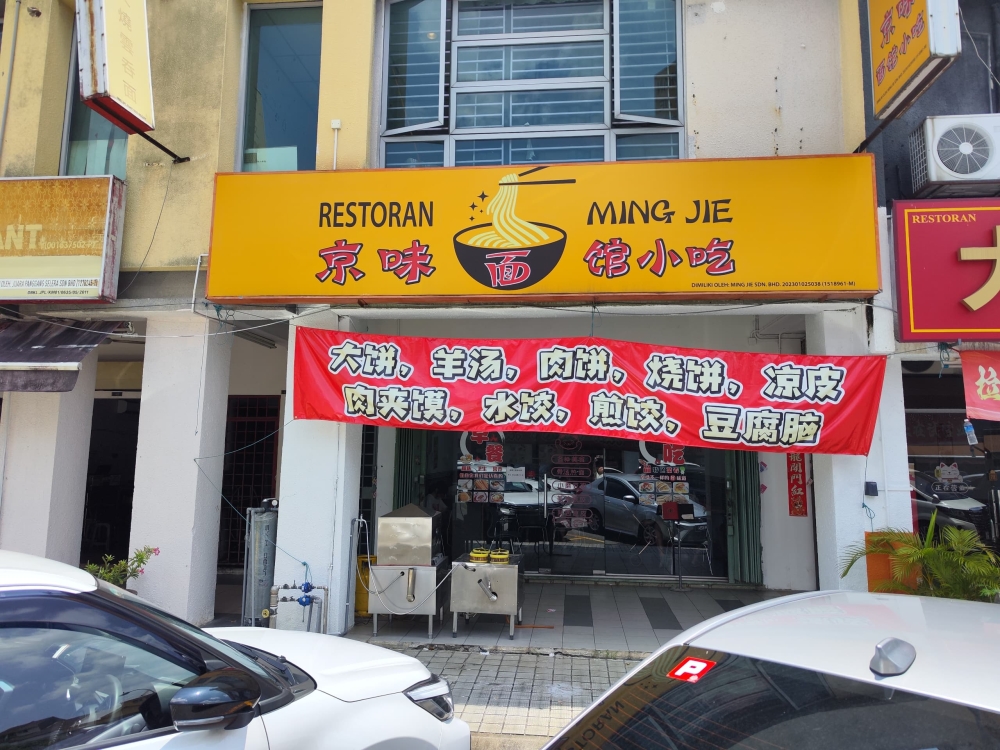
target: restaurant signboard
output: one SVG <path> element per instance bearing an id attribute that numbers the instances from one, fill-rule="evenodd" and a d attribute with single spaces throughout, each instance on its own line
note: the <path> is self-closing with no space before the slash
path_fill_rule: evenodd
<path id="1" fill-rule="evenodd" d="M 116 297 L 125 202 L 125 184 L 114 176 L 90 177 L 0 178 L 0 301 L 14 302 L 91 301 L 114 301 Z"/>
<path id="2" fill-rule="evenodd" d="M 207 297 L 218 302 L 461 303 L 471 301 L 625 301 L 728 298 L 866 298 L 880 290 L 874 173 L 871 154 L 837 156 L 727 160 L 685 160 L 539 166 L 231 174 L 217 174 Z"/>
<path id="3" fill-rule="evenodd" d="M 493 340 L 391 337 L 296 327 L 294 345 L 294 418 L 398 427 L 484 432 L 497 431 L 544 432 L 644 440 L 675 445 L 791 453 L 867 454 L 870 448 L 886 366 L 886 357 L 769 354 L 688 349 L 594 338 Z"/>
<path id="4" fill-rule="evenodd" d="M 1000 249 L 997 237 L 1000 230 L 1000 198 L 898 201 L 893 204 L 899 335 L 900 341 L 1000 341 Z"/>
<path id="5" fill-rule="evenodd" d="M 77 55 L 81 97 L 86 105 L 128 133 L 147 132 L 155 128 L 146 0 L 76 0 Z"/>
<path id="6" fill-rule="evenodd" d="M 870 57 L 874 111 L 876 119 L 884 119 L 905 109 L 950 65 L 961 51 L 960 22 L 958 0 L 868 0 Z"/>

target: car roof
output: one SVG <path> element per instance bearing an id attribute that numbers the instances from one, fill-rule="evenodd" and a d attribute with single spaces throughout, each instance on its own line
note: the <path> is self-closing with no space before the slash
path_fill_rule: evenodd
<path id="1" fill-rule="evenodd" d="M 905 595 L 839 591 L 782 597 L 713 618 L 685 633 L 681 640 L 693 646 L 746 656 L 895 688 L 994 711 L 1000 710 L 1000 678 L 995 665 L 1000 662 L 1000 607 L 995 604 Z M 868 668 L 878 643 L 891 636 L 910 643 L 916 649 L 916 659 L 904 674 L 893 677 L 876 677 Z"/>
<path id="2" fill-rule="evenodd" d="M 97 588 L 96 578 L 85 571 L 67 564 L 32 555 L 9 551 L 0 551 L 0 590 L 7 588 L 52 588 L 80 592 L 91 591 Z"/>

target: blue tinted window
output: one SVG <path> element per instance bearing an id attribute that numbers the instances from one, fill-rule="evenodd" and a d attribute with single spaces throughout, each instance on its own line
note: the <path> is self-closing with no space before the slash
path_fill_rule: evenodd
<path id="1" fill-rule="evenodd" d="M 385 168 L 426 167 L 444 166 L 444 141 L 405 141 L 403 142 L 385 142 Z"/>
<path id="2" fill-rule="evenodd" d="M 244 134 L 243 171 L 313 170 L 316 166 L 316 157 L 322 8 L 304 8 L 251 10 L 250 20 Z"/>

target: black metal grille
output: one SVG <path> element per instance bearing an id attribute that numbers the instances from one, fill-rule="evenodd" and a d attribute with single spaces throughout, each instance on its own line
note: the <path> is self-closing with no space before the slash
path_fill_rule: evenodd
<path id="1" fill-rule="evenodd" d="M 376 467 L 377 427 L 365 425 L 362 432 L 361 473 L 359 515 L 368 522 L 370 527 L 373 523 L 373 514 L 376 492 Z M 359 554 L 368 554 L 365 538 L 363 536 L 359 541 Z"/>
<path id="2" fill-rule="evenodd" d="M 980 539 L 985 543 L 992 541 L 991 536 L 990 519 L 987 506 L 971 509 L 967 512 L 971 521 L 975 527 Z"/>
<path id="3" fill-rule="evenodd" d="M 219 554 L 218 561 L 220 565 L 235 566 L 243 564 L 245 551 L 245 523 L 243 517 L 247 508 L 257 506 L 265 499 L 274 496 L 275 490 L 278 432 L 280 424 L 280 396 L 230 396 L 228 406 L 223 483 L 222 491 L 224 496 L 221 509 Z"/>

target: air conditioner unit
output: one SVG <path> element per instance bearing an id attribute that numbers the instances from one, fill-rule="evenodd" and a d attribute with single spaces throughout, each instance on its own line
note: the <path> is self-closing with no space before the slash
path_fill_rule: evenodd
<path id="1" fill-rule="evenodd" d="M 970 115 L 929 117 L 910 136 L 910 157 L 913 193 L 915 197 L 979 197 L 1000 195 L 1000 114 Z"/>

